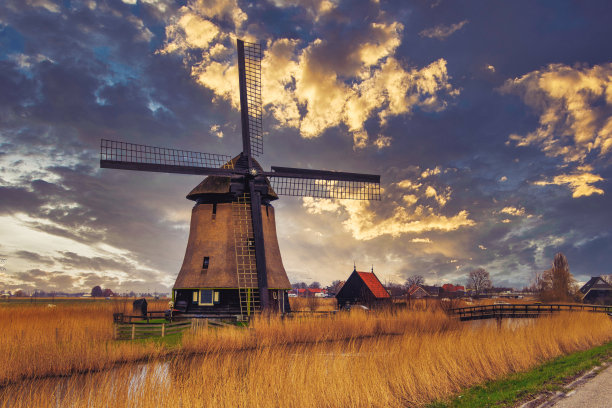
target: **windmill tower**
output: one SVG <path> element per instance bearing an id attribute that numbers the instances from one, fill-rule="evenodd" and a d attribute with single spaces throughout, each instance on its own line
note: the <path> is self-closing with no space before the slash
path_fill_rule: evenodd
<path id="1" fill-rule="evenodd" d="M 261 83 L 261 48 L 259 44 L 247 43 L 237 40 L 243 151 L 236 157 L 155 147 L 101 139 L 100 167 L 105 168 L 208 176 L 186 196 L 197 204 L 193 207 L 188 242 L 184 260 L 173 289 L 176 305 L 184 308 L 187 313 L 236 315 L 247 316 L 259 311 L 288 311 L 288 292 L 290 284 L 283 266 L 277 239 L 274 209 L 271 204 L 280 195 L 304 197 L 374 200 L 380 200 L 380 175 L 375 175 L 271 166 L 271 171 L 265 171 L 253 157 L 263 154 Z"/>

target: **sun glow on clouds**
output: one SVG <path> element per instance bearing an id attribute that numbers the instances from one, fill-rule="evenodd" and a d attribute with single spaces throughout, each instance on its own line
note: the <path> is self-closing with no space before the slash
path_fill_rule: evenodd
<path id="1" fill-rule="evenodd" d="M 517 94 L 540 115 L 538 128 L 524 136 L 513 134 L 509 136 L 509 142 L 515 142 L 517 146 L 537 145 L 548 156 L 561 158 L 570 166 L 576 166 L 574 171 L 556 176 L 551 180 L 536 181 L 535 185 L 567 185 L 573 192 L 573 198 L 605 193 L 602 189 L 596 188 L 591 184 L 604 180 L 598 174 L 594 174 L 592 164 L 597 160 L 608 156 L 612 150 L 612 62 L 591 67 L 571 67 L 560 64 L 552 64 L 540 70 L 533 71 L 521 77 L 510 80 L 501 88 L 501 92 Z"/>
<path id="2" fill-rule="evenodd" d="M 380 236 L 387 235 L 398 237 L 403 234 L 420 234 L 430 231 L 453 231 L 463 227 L 475 226 L 475 222 L 469 218 L 469 214 L 465 209 L 452 216 L 443 215 L 440 211 L 451 198 L 452 190 L 448 187 L 439 189 L 442 193 L 438 193 L 429 180 L 424 184 L 423 179 L 431 176 L 426 170 L 418 181 L 404 180 L 395 185 L 400 188 L 387 194 L 388 198 L 394 205 L 390 215 L 386 217 L 380 217 L 369 202 L 348 200 L 339 200 L 303 198 L 303 205 L 309 214 L 321 214 L 325 212 L 341 213 L 347 217 L 342 223 L 345 229 L 357 240 L 369 240 Z M 412 242 L 432 242 L 427 238 L 415 237 Z M 414 194 L 403 194 L 406 189 L 410 190 Z M 440 174 L 439 169 L 432 174 Z M 400 199 L 395 202 L 394 198 Z"/>
<path id="3" fill-rule="evenodd" d="M 563 174 L 555 176 L 551 181 L 542 180 L 534 182 L 533 184 L 542 186 L 547 185 L 567 185 L 573 192 L 572 197 L 576 198 L 584 196 L 599 195 L 603 195 L 605 190 L 593 186 L 593 184 L 604 180 L 601 176 L 591 173 L 592 168 L 588 166 L 580 166 L 575 172 L 568 174 Z"/>
<path id="4" fill-rule="evenodd" d="M 263 101 L 268 112 L 275 118 L 278 126 L 297 128 L 304 139 L 318 137 L 329 128 L 345 125 L 353 136 L 355 148 L 362 148 L 371 143 L 380 149 L 391 145 L 391 138 L 381 135 L 372 139 L 364 127 L 369 117 L 378 117 L 379 126 L 384 127 L 390 117 L 411 113 L 416 107 L 428 111 L 442 111 L 447 105 L 446 98 L 453 97 L 460 93 L 450 85 L 445 59 L 439 59 L 420 69 L 406 67 L 393 56 L 401 43 L 402 24 L 395 21 L 387 21 L 382 12 L 355 37 L 334 41 L 318 38 L 307 43 L 289 38 L 268 39 L 262 63 Z M 181 54 L 197 82 L 215 92 L 216 97 L 228 101 L 237 109 L 239 105 L 237 70 L 234 60 L 235 35 L 255 41 L 246 28 L 248 17 L 237 5 L 235 1 L 215 2 L 233 5 L 234 11 L 230 16 L 225 7 L 211 7 L 201 2 L 193 2 L 180 9 L 179 15 L 166 28 L 167 41 L 160 52 Z M 326 12 L 335 7 L 333 2 L 295 2 L 290 5 Z M 235 34 L 224 29 L 217 22 L 222 19 L 233 22 Z"/>

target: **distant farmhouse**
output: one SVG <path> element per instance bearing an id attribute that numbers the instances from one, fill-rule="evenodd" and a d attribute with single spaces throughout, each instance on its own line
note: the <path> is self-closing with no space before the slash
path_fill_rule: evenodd
<path id="1" fill-rule="evenodd" d="M 593 277 L 579 290 L 582 296 L 583 303 L 598 304 L 612 304 L 612 286 L 608 283 L 600 276 L 596 277 Z"/>
<path id="2" fill-rule="evenodd" d="M 464 297 L 466 294 L 465 287 L 461 285 L 445 284 L 444 284 L 441 289 L 439 296 L 442 297 L 447 298 L 451 298 Z"/>
<path id="3" fill-rule="evenodd" d="M 436 286 L 418 285 L 413 285 L 408 289 L 407 294 L 410 299 L 419 299 L 435 297 L 439 297 L 441 287 Z"/>
<path id="4" fill-rule="evenodd" d="M 391 297 L 380 281 L 373 272 L 363 272 L 357 271 L 355 267 L 352 273 L 336 295 L 339 309 L 348 305 L 359 304 L 373 307 L 391 304 Z"/>

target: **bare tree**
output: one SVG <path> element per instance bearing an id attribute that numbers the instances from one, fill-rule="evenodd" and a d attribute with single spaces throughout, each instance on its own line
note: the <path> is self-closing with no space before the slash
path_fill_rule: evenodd
<path id="1" fill-rule="evenodd" d="M 491 281 L 489 272 L 483 268 L 479 268 L 474 270 L 469 273 L 467 287 L 473 290 L 477 295 L 483 291 L 492 287 L 492 283 Z"/>
<path id="2" fill-rule="evenodd" d="M 424 283 L 424 279 L 422 275 L 411 275 L 406 281 L 405 285 L 408 289 L 414 285 L 423 285 Z"/>
<path id="3" fill-rule="evenodd" d="M 317 281 L 315 281 L 311 283 L 308 287 L 312 289 L 319 289 L 321 286 L 319 282 Z"/>
<path id="4" fill-rule="evenodd" d="M 550 301 L 565 301 L 569 300 L 573 297 L 575 290 L 575 280 L 570 272 L 568 261 L 564 254 L 558 252 L 554 257 L 551 269 L 547 270 L 542 273 L 540 285 L 540 296 L 543 300 Z"/>

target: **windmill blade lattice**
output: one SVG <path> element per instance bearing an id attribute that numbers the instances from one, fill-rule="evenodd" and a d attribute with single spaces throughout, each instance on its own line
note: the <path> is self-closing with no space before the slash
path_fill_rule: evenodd
<path id="1" fill-rule="evenodd" d="M 259 156 L 263 154 L 263 138 L 262 117 L 261 76 L 261 67 L 262 53 L 261 44 L 244 42 L 244 62 L 239 57 L 239 64 L 244 63 L 244 76 L 245 81 L 248 125 L 248 129 L 251 155 L 255 156 Z"/>
<path id="2" fill-rule="evenodd" d="M 220 175 L 225 173 L 229 175 L 234 166 L 229 155 L 214 154 L 166 148 L 102 139 L 101 141 L 100 160 L 101 167 L 160 172 L 191 174 L 216 174 Z"/>
<path id="3" fill-rule="evenodd" d="M 328 180 L 276 177 L 271 176 L 269 179 L 274 190 L 279 195 L 335 199 L 372 200 L 380 201 L 380 183 L 358 181 Z"/>

